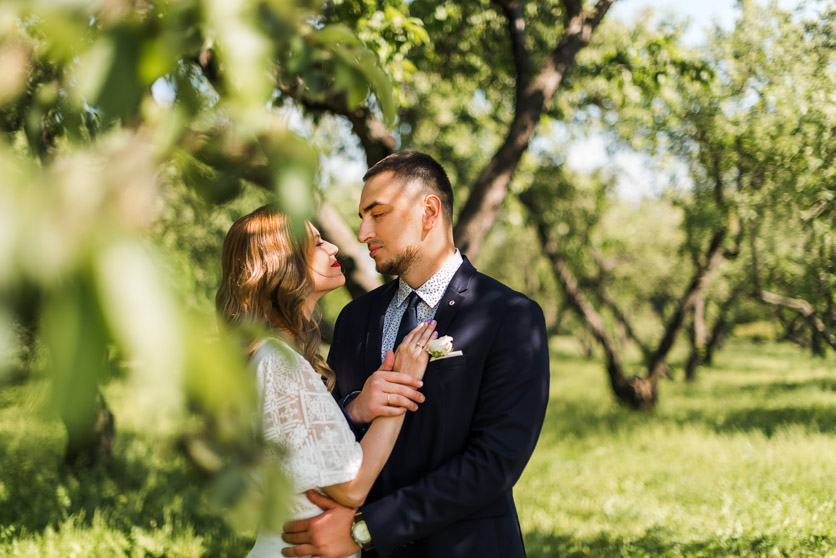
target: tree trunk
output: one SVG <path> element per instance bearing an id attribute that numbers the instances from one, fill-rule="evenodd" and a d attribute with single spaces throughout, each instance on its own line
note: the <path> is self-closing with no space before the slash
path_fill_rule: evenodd
<path id="1" fill-rule="evenodd" d="M 727 233 L 726 227 L 721 227 L 713 236 L 707 250 L 703 265 L 697 268 L 688 287 L 679 302 L 673 314 L 669 320 L 662 338 L 648 366 L 649 375 L 648 380 L 654 384 L 658 381 L 658 377 L 665 371 L 665 360 L 681 328 L 688 313 L 690 312 L 708 281 L 711 273 L 723 257 L 722 243 Z"/>
<path id="2" fill-rule="evenodd" d="M 700 349 L 697 338 L 695 323 L 692 321 L 687 330 L 691 348 L 689 354 L 685 367 L 685 378 L 686 382 L 693 382 L 696 378 L 696 372 L 701 360 Z"/>
<path id="3" fill-rule="evenodd" d="M 548 226 L 542 218 L 543 212 L 531 191 L 520 194 L 520 199 L 527 208 L 534 223 L 541 246 L 551 264 L 556 280 L 563 288 L 569 304 L 577 313 L 604 351 L 606 369 L 612 390 L 618 401 L 632 408 L 642 410 L 651 410 L 655 407 L 656 399 L 655 383 L 651 385 L 638 375 L 627 380 L 624 371 L 624 367 L 619 348 L 607 332 L 603 320 L 581 290 L 562 253 L 558 250 L 557 245 L 550 237 Z"/>
<path id="4" fill-rule="evenodd" d="M 498 0 L 506 16 L 517 73 L 515 115 L 503 144 L 482 171 L 471 188 L 469 196 L 458 218 L 454 231 L 457 246 L 471 258 L 475 258 L 483 240 L 507 194 L 511 179 L 541 117 L 553 99 L 555 92 L 574 65 L 577 54 L 589 41 L 591 34 L 600 23 L 614 0 L 599 0 L 591 11 L 581 12 L 581 2 L 566 2 L 566 29 L 557 45 L 540 66 L 536 75 L 531 78 L 529 55 L 525 46 L 523 12 L 521 3 L 514 0 Z M 352 110 L 347 109 L 344 96 L 315 100 L 307 99 L 300 88 L 277 81 L 277 89 L 293 99 L 307 110 L 342 115 L 348 119 L 366 154 L 366 160 L 369 167 L 390 153 L 397 145 L 396 140 L 368 107 L 362 107 Z M 355 297 L 380 284 L 379 276 L 375 282 L 368 276 L 364 276 L 364 260 L 358 260 L 355 254 L 348 255 L 348 242 L 339 246 L 346 254 L 341 261 L 352 271 L 346 277 L 348 290 Z M 347 227 L 337 215 L 330 213 L 334 227 L 340 237 L 348 237 L 343 233 Z M 197 59 L 206 74 L 212 75 L 211 67 Z M 338 236 L 328 233 L 339 245 Z"/>
<path id="5" fill-rule="evenodd" d="M 705 308 L 706 304 L 704 295 L 700 292 L 697 297 L 694 307 L 693 315 L 694 319 L 694 334 L 697 347 L 704 348 L 707 338 L 705 319 Z"/>
<path id="6" fill-rule="evenodd" d="M 104 398 L 97 388 L 89 401 L 86 415 L 79 421 L 79 417 L 75 416 L 72 425 L 62 417 L 68 432 L 68 438 L 65 459 L 65 464 L 78 468 L 86 468 L 103 466 L 110 460 L 115 434 L 115 424 L 114 417 L 108 407 Z"/>
<path id="7" fill-rule="evenodd" d="M 506 16 L 509 20 L 509 28 L 518 78 L 515 114 L 504 142 L 481 172 L 471 187 L 469 195 L 458 217 L 454 230 L 456 245 L 472 259 L 476 258 L 483 241 L 507 195 L 512 177 L 542 115 L 550 105 L 557 89 L 574 66 L 578 52 L 587 45 L 592 34 L 615 0 L 599 0 L 591 12 L 570 13 L 565 30 L 557 46 L 541 64 L 537 72 L 527 84 L 519 78 L 528 74 L 528 55 L 525 51 L 524 43 L 522 13 L 515 2 L 507 2 Z M 576 5 L 574 9 L 580 9 L 580 3 L 566 3 L 566 10 L 573 10 L 569 4 Z"/>
<path id="8" fill-rule="evenodd" d="M 708 342 L 706 343 L 703 363 L 708 366 L 712 365 L 714 353 L 722 347 L 724 342 L 728 324 L 724 313 L 722 313 L 712 329 Z"/>

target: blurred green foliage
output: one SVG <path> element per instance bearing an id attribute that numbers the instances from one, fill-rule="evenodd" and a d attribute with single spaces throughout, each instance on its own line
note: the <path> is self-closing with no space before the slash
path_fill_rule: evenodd
<path id="1" fill-rule="evenodd" d="M 344 94 L 357 105 L 373 94 L 385 119 L 394 119 L 394 92 L 372 53 L 344 26 L 323 24 L 316 2 L 195 0 L 152 2 L 123 0 L 62 2 L 10 0 L 0 4 L 0 165 L 3 169 L 0 203 L 0 386 L 44 371 L 52 381 L 50 393 L 70 435 L 95 435 L 100 387 L 115 375 L 126 377 L 134 406 L 150 425 L 159 422 L 181 425 L 170 433 L 212 482 L 207 492 L 227 510 L 234 525 L 250 524 L 283 493 L 269 494 L 267 504 L 254 505 L 249 474 L 261 466 L 253 421 L 255 390 L 240 346 L 216 330 L 212 297 L 219 280 L 220 244 L 232 220 L 264 203 L 274 203 L 301 223 L 313 212 L 313 192 L 320 155 L 307 140 L 289 129 L 287 119 L 270 107 L 275 88 L 284 81 L 299 83 L 320 94 Z"/>

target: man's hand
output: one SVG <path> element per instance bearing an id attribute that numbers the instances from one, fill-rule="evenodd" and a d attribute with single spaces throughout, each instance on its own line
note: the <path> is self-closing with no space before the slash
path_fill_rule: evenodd
<path id="1" fill-rule="evenodd" d="M 355 512 L 353 508 L 343 506 L 314 490 L 309 490 L 306 494 L 310 501 L 325 511 L 320 515 L 307 519 L 292 521 L 284 525 L 282 538 L 286 543 L 298 546 L 282 549 L 282 555 L 286 557 L 313 556 L 324 558 L 344 558 L 355 553 L 360 549 L 351 536 L 351 528 Z"/>
<path id="2" fill-rule="evenodd" d="M 426 397 L 416 390 L 424 385 L 422 381 L 407 374 L 391 371 L 392 363 L 394 363 L 394 353 L 387 351 L 386 357 L 380 369 L 374 372 L 366 381 L 360 394 L 344 407 L 355 424 L 368 424 L 375 418 L 380 416 L 385 417 L 402 415 L 407 410 L 416 411 L 419 403 L 423 403 Z"/>

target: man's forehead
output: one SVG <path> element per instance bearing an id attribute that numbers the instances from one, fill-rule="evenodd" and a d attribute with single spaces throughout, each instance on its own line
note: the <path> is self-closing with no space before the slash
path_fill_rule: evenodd
<path id="1" fill-rule="evenodd" d="M 388 171 L 372 177 L 365 183 L 362 191 L 360 201 L 359 208 L 361 212 L 372 204 L 380 204 L 393 205 L 400 201 L 407 201 L 420 191 L 416 182 L 396 176 L 392 171 Z"/>

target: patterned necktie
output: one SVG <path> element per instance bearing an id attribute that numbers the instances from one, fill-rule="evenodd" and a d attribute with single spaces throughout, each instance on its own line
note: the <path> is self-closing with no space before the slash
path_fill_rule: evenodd
<path id="1" fill-rule="evenodd" d="M 392 350 L 396 350 L 399 345 L 407 334 L 411 332 L 418 325 L 417 310 L 417 306 L 420 300 L 419 295 L 414 291 L 409 295 L 407 307 L 401 319 L 397 334 L 395 340 L 395 344 Z"/>

